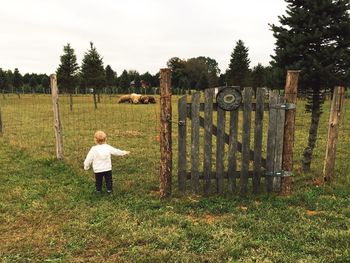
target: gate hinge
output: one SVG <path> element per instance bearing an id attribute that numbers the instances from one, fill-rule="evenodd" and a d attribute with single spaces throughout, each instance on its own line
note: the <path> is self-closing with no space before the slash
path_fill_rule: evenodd
<path id="1" fill-rule="evenodd" d="M 289 110 L 296 109 L 296 104 L 292 103 L 280 103 L 278 104 L 272 105 L 271 104 L 270 109 L 280 109 Z"/>
<path id="2" fill-rule="evenodd" d="M 293 172 L 291 171 L 282 171 L 284 170 L 277 172 L 265 172 L 265 176 L 270 177 L 288 177 L 293 176 Z"/>

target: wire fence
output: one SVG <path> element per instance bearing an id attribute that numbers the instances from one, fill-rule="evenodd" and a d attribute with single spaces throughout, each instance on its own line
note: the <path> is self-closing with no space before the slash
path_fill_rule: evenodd
<path id="1" fill-rule="evenodd" d="M 60 94 L 59 102 L 63 131 L 64 155 L 67 162 L 80 168 L 87 152 L 94 143 L 93 135 L 96 130 L 102 130 L 106 132 L 108 137 L 108 143 L 118 148 L 131 151 L 133 157 L 123 159 L 123 163 L 114 158 L 114 167 L 123 169 L 131 173 L 136 170 L 141 174 L 146 174 L 158 177 L 160 155 L 159 144 L 159 96 L 155 94 L 156 104 L 129 104 L 117 103 L 121 95 L 113 94 L 101 94 L 96 110 L 93 95 L 89 94 Z M 25 151 L 36 158 L 55 158 L 55 138 L 53 124 L 52 100 L 50 94 L 0 94 L 0 107 L 2 115 L 3 131 L 2 138 L 9 144 Z M 294 155 L 295 170 L 301 169 L 301 163 L 303 156 L 303 152 L 307 144 L 310 125 L 311 114 L 305 111 L 305 100 L 298 98 L 297 109 Z M 328 129 L 331 96 L 328 96 L 323 105 L 323 112 L 320 118 L 316 144 L 313 156 L 312 168 L 315 174 L 322 175 Z M 349 147 L 350 143 L 350 134 L 349 99 L 346 99 L 341 118 L 337 148 L 337 160 L 348 159 L 350 155 Z M 173 95 L 173 152 L 174 176 L 177 172 L 177 99 L 181 96 Z M 350 170 L 349 162 L 337 162 L 336 169 L 338 174 Z"/>
<path id="2" fill-rule="evenodd" d="M 93 136 L 96 130 L 106 131 L 108 143 L 118 148 L 130 151 L 134 157 L 122 162 L 115 161 L 115 165 L 129 165 L 145 174 L 153 174 L 158 171 L 159 153 L 159 140 L 157 136 L 159 127 L 159 105 L 157 96 L 155 104 L 118 104 L 119 95 L 108 94 L 100 94 L 96 110 L 93 95 L 83 95 L 79 94 L 71 95 L 60 94 L 59 99 L 59 104 L 63 133 L 64 157 L 67 162 L 77 167 L 81 167 L 86 154 L 94 143 Z M 53 115 L 51 95 L 26 94 L 18 96 L 14 94 L 7 94 L 0 97 L 0 106 L 2 110 L 3 137 L 11 146 L 23 149 L 37 158 L 51 158 L 55 156 L 55 139 L 53 123 Z"/>

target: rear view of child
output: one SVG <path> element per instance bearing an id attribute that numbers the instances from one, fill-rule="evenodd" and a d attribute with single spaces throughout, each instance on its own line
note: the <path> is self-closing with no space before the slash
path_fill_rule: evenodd
<path id="1" fill-rule="evenodd" d="M 117 149 L 111 146 L 106 143 L 107 138 L 106 134 L 102 131 L 97 131 L 94 136 L 95 141 L 96 145 L 92 147 L 88 153 L 86 158 L 84 162 L 84 169 L 88 171 L 92 163 L 93 170 L 95 174 L 96 182 L 96 193 L 101 193 L 102 189 L 102 185 L 103 177 L 105 178 L 107 193 L 110 194 L 113 192 L 112 171 L 111 155 L 120 156 L 128 155 L 131 152 Z"/>

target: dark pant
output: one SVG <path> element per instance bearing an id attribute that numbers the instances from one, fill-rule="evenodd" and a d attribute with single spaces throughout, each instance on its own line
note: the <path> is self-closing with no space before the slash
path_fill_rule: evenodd
<path id="1" fill-rule="evenodd" d="M 101 191 L 102 189 L 102 185 L 103 177 L 105 178 L 106 186 L 108 192 L 112 191 L 113 190 L 112 185 L 113 184 L 112 179 L 112 171 L 105 171 L 107 172 L 95 173 L 96 183 L 96 191 Z"/>

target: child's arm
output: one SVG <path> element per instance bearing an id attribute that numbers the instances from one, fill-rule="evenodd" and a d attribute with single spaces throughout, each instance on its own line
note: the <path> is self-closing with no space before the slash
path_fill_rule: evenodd
<path id="1" fill-rule="evenodd" d="M 127 155 L 131 152 L 128 151 L 125 151 L 115 148 L 111 146 L 110 145 L 110 150 L 111 154 L 117 156 L 122 156 Z"/>
<path id="2" fill-rule="evenodd" d="M 84 170 L 89 170 L 91 166 L 93 159 L 93 153 L 91 148 L 90 151 L 88 153 L 84 162 Z"/>

